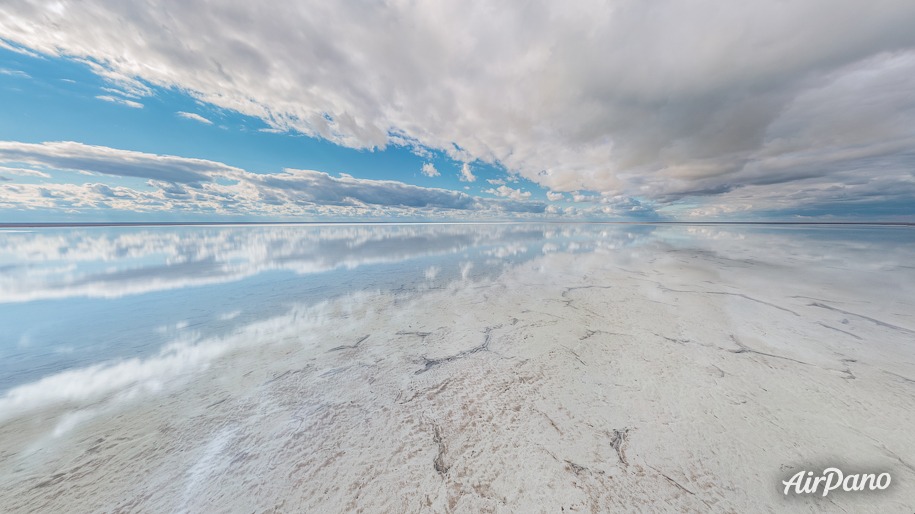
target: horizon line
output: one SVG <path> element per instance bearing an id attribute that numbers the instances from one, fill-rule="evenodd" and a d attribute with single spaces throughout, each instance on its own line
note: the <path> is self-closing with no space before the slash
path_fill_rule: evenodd
<path id="1" fill-rule="evenodd" d="M 0 223 L 0 229 L 43 228 L 139 227 L 200 226 L 298 226 L 345 225 L 412 225 L 501 224 L 595 224 L 618 225 L 791 225 L 836 226 L 893 226 L 914 227 L 915 222 L 865 221 L 589 221 L 585 220 L 577 221 L 515 220 L 513 221 L 262 221 L 182 221 L 106 222 L 26 222 Z"/>

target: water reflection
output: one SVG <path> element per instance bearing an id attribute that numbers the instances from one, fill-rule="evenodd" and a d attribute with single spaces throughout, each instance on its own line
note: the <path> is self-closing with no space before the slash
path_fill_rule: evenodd
<path id="1" fill-rule="evenodd" d="M 188 344 L 230 334 L 237 329 L 289 311 L 293 306 L 307 306 L 359 292 L 410 292 L 444 288 L 453 283 L 494 277 L 509 268 L 553 252 L 585 253 L 602 252 L 622 265 L 631 260 L 647 262 L 675 249 L 718 260 L 720 266 L 755 267 L 753 273 L 762 273 L 762 263 L 787 277 L 789 268 L 810 275 L 821 269 L 848 271 L 847 276 L 886 289 L 911 273 L 915 231 L 909 229 L 685 226 L 574 224 L 455 224 L 451 225 L 395 225 L 100 228 L 0 232 L 0 382 L 0 392 L 69 369 L 122 359 L 157 355 L 178 339 Z M 892 274 L 867 275 L 879 271 L 896 271 Z"/>
<path id="2" fill-rule="evenodd" d="M 335 226 L 181 227 L 55 229 L 0 233 L 0 357 L 0 391 L 51 373 L 111 359 L 150 355 L 178 336 L 190 332 L 201 338 L 226 334 L 235 328 L 289 309 L 292 304 L 310 304 L 358 291 L 401 291 L 440 288 L 456 280 L 478 280 L 551 251 L 585 252 L 600 246 L 630 245 L 653 230 L 651 226 L 635 226 L 621 231 L 599 226 L 513 225 L 417 225 L 383 226 Z"/>
<path id="3" fill-rule="evenodd" d="M 642 462 L 639 448 L 687 448 L 682 461 L 717 463 L 695 476 L 726 476 L 731 461 L 764 461 L 774 470 L 799 448 L 834 448 L 857 438 L 879 444 L 895 462 L 911 446 L 893 428 L 911 425 L 912 336 L 915 332 L 915 296 L 906 286 L 915 282 L 915 231 L 910 229 L 649 225 L 519 225 L 137 228 L 0 232 L 0 456 L 19 505 L 32 506 L 43 496 L 76 502 L 66 492 L 89 491 L 85 498 L 147 498 L 151 510 L 187 510 L 188 490 L 208 504 L 258 476 L 278 488 L 255 491 L 271 501 L 296 494 L 318 499 L 329 483 L 342 483 L 349 492 L 365 486 L 364 477 L 397 460 L 396 473 L 378 476 L 385 484 L 400 483 L 405 468 L 438 489 L 442 480 L 525 460 L 531 469 L 554 470 L 574 485 L 582 479 L 578 467 L 609 473 L 628 465 L 623 454 Z M 564 433 L 584 442 L 577 448 L 609 450 L 587 462 Z M 626 489 L 651 491 L 670 484 L 661 477 L 648 488 L 635 476 Z M 521 446 L 500 440 L 506 432 L 538 435 Z M 754 474 L 726 486 L 733 491 L 759 480 Z M 445 458 L 454 471 L 439 470 Z"/>
<path id="4" fill-rule="evenodd" d="M 4 233 L 0 238 L 0 302 L 17 302 L 74 297 L 113 298 L 172 289 L 236 281 L 268 271 L 289 271 L 298 274 L 310 274 L 452 254 L 485 247 L 492 255 L 515 254 L 528 245 L 555 244 L 559 240 L 581 239 L 588 242 L 608 230 L 586 225 L 565 227 L 502 225 L 415 225 L 405 226 L 257 227 L 200 228 L 196 227 L 107 228 Z M 653 227 L 635 226 L 623 232 L 615 231 L 614 237 L 650 232 Z"/>

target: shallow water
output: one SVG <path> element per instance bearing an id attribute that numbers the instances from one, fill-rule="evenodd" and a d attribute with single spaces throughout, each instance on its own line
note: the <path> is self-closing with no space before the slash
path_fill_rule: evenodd
<path id="1" fill-rule="evenodd" d="M 174 340 L 224 335 L 236 328 L 287 310 L 293 305 L 309 305 L 357 292 L 440 288 L 456 280 L 490 278 L 507 268 L 552 251 L 585 252 L 602 245 L 630 245 L 644 239 L 654 227 L 635 226 L 620 230 L 603 226 L 497 225 L 338 225 L 330 226 L 282 226 L 41 229 L 0 233 L 0 327 L 0 392 L 66 370 L 116 359 L 150 356 Z"/>
<path id="2" fill-rule="evenodd" d="M 299 508 L 398 510 L 597 506 L 602 509 L 639 503 L 653 507 L 780 510 L 819 510 L 836 504 L 807 500 L 779 505 L 777 477 L 793 467 L 833 459 L 852 465 L 893 467 L 897 486 L 881 508 L 891 510 L 915 499 L 915 444 L 892 428 L 915 416 L 915 250 L 915 230 L 905 227 L 553 224 L 446 224 L 438 225 L 378 225 L 62 228 L 0 231 L 0 472 L 8 486 L 0 492 L 17 510 L 54 506 L 50 489 L 91 492 L 85 507 L 190 510 L 262 508 L 283 497 Z M 328 445 L 367 445 L 332 474 L 317 464 L 295 481 L 287 466 L 304 457 L 285 446 L 254 453 L 243 441 L 258 437 L 263 415 L 251 402 L 273 405 L 272 423 L 299 425 L 275 429 L 279 442 L 304 434 L 318 441 L 299 449 L 310 459 L 325 458 Z M 355 405 L 389 421 L 378 426 L 428 443 L 427 452 L 411 452 L 391 440 L 374 447 L 363 439 L 340 439 L 352 420 L 340 412 L 312 426 L 300 421 L 330 405 Z M 195 457 L 186 459 L 152 451 L 129 462 L 87 457 L 91 441 L 149 439 L 142 420 L 172 416 L 175 427 L 154 430 L 158 447 L 176 442 L 169 429 Z M 486 465 L 518 470 L 506 460 L 481 462 L 480 451 L 499 456 L 509 448 L 545 450 L 536 476 L 496 479 L 460 469 Z M 280 465 L 289 472 L 248 500 L 229 499 L 211 473 L 231 468 L 245 454 L 253 462 L 238 478 L 247 484 Z M 423 480 L 398 486 L 397 474 L 371 467 L 391 497 L 359 500 L 372 489 L 356 470 L 396 455 Z M 553 437 L 598 438 L 593 409 L 600 400 L 630 414 L 605 429 L 610 449 L 589 451 Z M 689 431 L 705 425 L 735 434 L 694 434 L 697 449 L 663 452 L 666 433 L 672 422 Z M 767 451 L 779 457 L 747 476 L 732 476 L 725 492 L 709 477 Z M 591 484 L 569 492 L 533 492 L 525 487 L 560 472 Z M 816 433 L 851 447 L 850 433 L 864 434 L 872 448 L 797 450 L 797 441 L 811 442 Z M 538 398 L 487 398 L 483 384 L 512 388 L 539 381 Z M 168 464 L 180 470 L 177 489 L 155 493 L 154 468 Z M 484 437 L 465 420 L 469 408 L 504 430 Z M 769 416 L 779 435 L 743 425 L 755 416 Z M 463 393 L 445 401 L 428 396 L 469 379 Z M 723 395 L 682 401 L 682 393 L 700 385 Z M 68 482 L 67 463 L 82 458 L 93 467 Z M 790 456 L 762 446 L 790 433 Z M 115 472 L 125 480 L 108 495 L 95 490 Z M 410 397 L 429 403 L 407 415 L 396 407 Z M 325 493 L 304 497 L 297 480 L 308 480 Z M 748 415 L 728 410 L 749 400 L 761 410 Z M 766 382 L 786 387 L 785 397 L 769 397 Z M 677 470 L 651 475 L 659 463 L 673 460 Z M 351 482 L 351 490 L 327 492 L 330 483 Z M 591 397 L 591 404 L 578 404 L 567 395 Z M 692 406 L 700 412 L 681 413 L 673 405 Z M 630 484 L 625 494 L 607 477 Z M 672 489 L 653 498 L 659 483 Z M 509 409 L 528 414 L 501 419 Z"/>

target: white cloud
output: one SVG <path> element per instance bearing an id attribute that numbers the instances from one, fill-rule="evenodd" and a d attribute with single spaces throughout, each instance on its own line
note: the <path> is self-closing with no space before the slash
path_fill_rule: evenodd
<path id="1" fill-rule="evenodd" d="M 524 192 L 519 189 L 514 189 L 504 185 L 497 188 L 484 191 L 486 192 L 501 197 L 509 198 L 515 200 L 523 200 L 531 197 L 531 192 Z"/>
<path id="2" fill-rule="evenodd" d="M 714 202 L 719 194 L 762 181 L 836 183 L 849 187 L 847 194 L 867 194 L 855 176 L 837 172 L 861 161 L 847 153 L 862 148 L 883 165 L 902 169 L 911 159 L 915 49 L 915 4 L 908 0 L 878 0 L 862 10 L 855 0 L 809 0 L 776 5 L 768 0 L 723 3 L 706 0 L 691 2 L 586 1 L 572 5 L 549 2 L 420 2 L 405 0 L 369 4 L 310 0 L 255 3 L 230 0 L 217 4 L 93 0 L 58 14 L 28 0 L 10 0 L 4 4 L 0 27 L 7 46 L 78 58 L 122 89 L 149 95 L 147 84 L 179 88 L 206 102 L 261 118 L 276 130 L 294 130 L 354 148 L 383 147 L 390 144 L 437 149 L 460 161 L 497 162 L 555 192 L 598 191 L 670 201 L 694 195 Z"/>
<path id="3" fill-rule="evenodd" d="M 47 142 L 38 144 L 9 141 L 0 141 L 0 162 L 17 162 L 57 169 L 92 172 L 110 175 L 146 178 L 179 183 L 191 183 L 211 180 L 209 173 L 234 173 L 242 170 L 218 162 L 199 159 L 160 155 L 84 144 L 75 142 Z"/>
<path id="4" fill-rule="evenodd" d="M 23 71 L 5 68 L 0 68 L 0 75 L 4 75 L 9 76 L 26 79 L 30 79 L 32 77 Z"/>
<path id="5" fill-rule="evenodd" d="M 100 95 L 96 97 L 97 99 L 130 107 L 139 109 L 144 108 L 143 104 L 135 101 L 124 98 L 111 95 Z"/>
<path id="6" fill-rule="evenodd" d="M 600 201 L 601 197 L 598 195 L 588 194 L 584 194 L 576 191 L 572 193 L 572 201 L 578 203 L 591 203 Z"/>
<path id="7" fill-rule="evenodd" d="M 428 177 L 435 177 L 440 176 L 440 172 L 436 169 L 433 163 L 427 162 L 423 164 L 421 170 L 422 174 Z"/>
<path id="8" fill-rule="evenodd" d="M 463 163 L 459 173 L 459 180 L 462 182 L 476 182 L 476 176 L 472 172 L 471 167 L 467 162 Z"/>
<path id="9" fill-rule="evenodd" d="M 290 169 L 270 174 L 253 173 L 215 161 L 129 151 L 70 142 L 55 142 L 38 144 L 0 141 L 0 163 L 14 163 L 76 172 L 68 182 L 34 184 L 0 183 L 0 209 L 60 209 L 72 212 L 97 209 L 113 209 L 137 212 L 179 212 L 215 215 L 251 215 L 281 217 L 314 216 L 365 217 L 407 216 L 434 217 L 460 214 L 464 216 L 487 215 L 521 215 L 542 213 L 545 207 L 542 203 L 478 198 L 459 191 L 416 186 L 397 181 L 360 179 L 345 174 L 335 177 L 319 171 Z M 77 173 L 96 173 L 91 179 L 104 179 L 104 175 L 147 179 L 146 187 L 140 188 L 96 182 L 75 183 Z"/>
<path id="10" fill-rule="evenodd" d="M 553 201 L 561 201 L 564 199 L 564 195 L 561 193 L 550 191 L 546 193 L 548 200 Z"/>
<path id="11" fill-rule="evenodd" d="M 177 115 L 184 118 L 202 123 L 209 125 L 211 125 L 214 123 L 212 121 L 198 114 L 189 112 L 179 111 Z"/>
<path id="12" fill-rule="evenodd" d="M 35 58 L 40 58 L 40 55 L 27 49 L 21 47 L 16 45 L 12 45 L 8 43 L 3 39 L 0 39 L 0 48 L 20 54 Z"/>
<path id="13" fill-rule="evenodd" d="M 101 89 L 119 96 L 133 98 L 141 98 L 141 96 L 133 92 L 111 87 L 102 87 Z M 70 81 L 71 83 L 75 83 L 75 81 Z M 66 80 L 65 78 L 61 80 Z"/>
<path id="14" fill-rule="evenodd" d="M 22 176 L 30 176 L 42 178 L 50 178 L 51 176 L 47 173 L 35 170 L 23 168 L 15 168 L 3 166 L 0 166 L 0 173 Z"/>

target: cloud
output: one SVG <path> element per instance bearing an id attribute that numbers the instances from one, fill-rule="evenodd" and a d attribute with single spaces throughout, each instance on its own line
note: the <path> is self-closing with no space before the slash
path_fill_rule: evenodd
<path id="1" fill-rule="evenodd" d="M 849 195 L 868 194 L 853 177 L 840 171 L 863 161 L 847 153 L 863 150 L 883 166 L 901 168 L 909 164 L 915 101 L 911 95 L 915 73 L 915 3 L 907 0 L 877 0 L 864 9 L 854 0 L 812 0 L 776 5 L 767 0 L 722 3 L 709 0 L 690 2 L 589 1 L 560 7 L 554 2 L 418 2 L 406 0 L 369 4 L 277 1 L 267 6 L 234 0 L 215 5 L 150 2 L 139 5 L 111 0 L 97 0 L 53 11 L 28 0 L 6 1 L 0 27 L 6 46 L 80 59 L 118 87 L 150 95 L 147 84 L 188 91 L 202 101 L 261 118 L 275 130 L 292 130 L 354 148 L 382 148 L 390 144 L 437 149 L 460 161 L 497 163 L 555 192 L 596 191 L 673 203 L 692 196 L 714 208 L 720 196 L 769 184 L 804 181 L 847 186 Z"/>
<path id="2" fill-rule="evenodd" d="M 472 172 L 471 168 L 469 164 L 465 162 L 462 166 L 459 172 L 459 180 L 462 182 L 472 182 L 476 181 L 476 176 Z"/>
<path id="3" fill-rule="evenodd" d="M 424 163 L 421 169 L 422 174 L 428 177 L 435 177 L 440 176 L 440 172 L 436 169 L 433 163 L 428 162 Z"/>
<path id="4" fill-rule="evenodd" d="M 515 200 L 523 200 L 529 198 L 532 194 L 529 192 L 523 192 L 519 189 L 514 189 L 504 185 L 497 188 L 486 190 L 485 192 L 501 197 L 509 198 Z"/>
<path id="5" fill-rule="evenodd" d="M 40 55 L 34 52 L 24 48 L 18 45 L 10 44 L 6 41 L 4 39 L 0 39 L 0 48 L 9 51 L 23 55 L 35 58 L 40 58 Z"/>
<path id="6" fill-rule="evenodd" d="M 572 193 L 571 197 L 573 202 L 578 203 L 590 203 L 600 201 L 600 196 L 593 194 L 584 194 L 576 191 Z"/>
<path id="7" fill-rule="evenodd" d="M 112 209 L 141 213 L 160 212 L 179 212 L 217 216 L 326 217 L 368 217 L 411 216 L 425 218 L 447 216 L 485 216 L 542 213 L 546 206 L 540 202 L 518 202 L 524 195 L 507 200 L 478 198 L 459 191 L 416 186 L 397 181 L 362 179 L 343 174 L 337 178 L 321 171 L 291 169 L 269 174 L 253 173 L 215 161 L 145 153 L 70 142 L 58 142 L 37 144 L 0 141 L 0 164 L 24 165 L 77 172 L 65 182 L 33 184 L 8 182 L 0 185 L 0 209 L 54 209 L 72 212 Z M 146 178 L 145 188 L 95 182 L 75 183 L 78 173 L 94 173 L 89 180 L 97 180 L 103 175 Z M 12 172 L 46 174 L 42 171 L 16 168 L 3 168 Z"/>
<path id="8" fill-rule="evenodd" d="M 4 75 L 19 78 L 28 79 L 32 78 L 30 75 L 23 71 L 5 68 L 0 68 L 0 75 Z"/>
<path id="9" fill-rule="evenodd" d="M 663 217 L 651 206 L 635 198 L 621 195 L 612 195 L 602 194 L 599 202 L 599 206 L 587 211 L 590 214 L 597 212 L 614 217 L 633 218 L 647 220 L 657 220 Z"/>
<path id="10" fill-rule="evenodd" d="M 548 200 L 553 201 L 561 201 L 564 199 L 564 195 L 561 193 L 550 191 L 549 190 L 546 194 Z"/>
<path id="11" fill-rule="evenodd" d="M 356 203 L 360 204 L 424 208 L 429 207 L 452 209 L 470 209 L 474 207 L 474 198 L 464 193 L 442 189 L 420 187 L 394 181 L 359 179 L 344 175 L 338 179 L 326 173 L 308 170 L 287 169 L 284 173 L 267 175 L 248 174 L 248 178 L 256 185 L 269 187 L 274 194 L 283 195 L 291 203 L 305 202 L 326 205 L 348 205 Z"/>
<path id="12" fill-rule="evenodd" d="M 0 141 L 0 162 L 29 164 L 37 166 L 64 170 L 83 171 L 119 176 L 136 177 L 186 184 L 210 181 L 212 173 L 229 173 L 242 171 L 236 168 L 212 161 L 172 156 L 168 156 L 89 145 L 75 142 L 49 142 L 37 144 L 8 141 Z"/>
<path id="13" fill-rule="evenodd" d="M 96 97 L 97 99 L 126 106 L 133 108 L 140 109 L 144 108 L 143 104 L 135 101 L 120 97 L 109 95 L 100 95 Z"/>
<path id="14" fill-rule="evenodd" d="M 30 169 L 22 168 L 15 168 L 0 166 L 0 172 L 14 175 L 23 176 L 30 176 L 42 178 L 51 178 L 51 176 L 47 173 Z"/>
<path id="15" fill-rule="evenodd" d="M 131 91 L 127 91 L 113 87 L 102 87 L 101 89 L 119 96 L 133 98 L 141 98 L 141 95 L 135 93 Z M 76 81 L 71 81 L 72 84 Z M 68 80 L 66 79 L 60 79 L 63 80 Z"/>
<path id="16" fill-rule="evenodd" d="M 189 112 L 179 111 L 177 115 L 184 118 L 202 123 L 209 125 L 211 125 L 214 123 L 212 121 L 198 114 Z"/>

